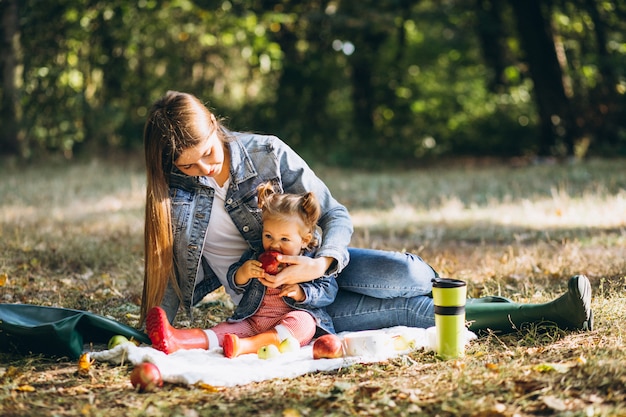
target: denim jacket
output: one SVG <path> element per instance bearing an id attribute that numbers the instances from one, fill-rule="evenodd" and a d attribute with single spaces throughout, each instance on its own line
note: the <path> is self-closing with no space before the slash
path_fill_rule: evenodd
<path id="1" fill-rule="evenodd" d="M 349 262 L 348 246 L 353 230 L 351 219 L 345 207 L 335 200 L 326 186 L 314 173 L 302 158 L 277 137 L 225 131 L 230 139 L 227 144 L 231 160 L 230 174 L 231 180 L 226 196 L 226 209 L 241 234 L 248 243 L 250 249 L 259 252 L 262 248 L 262 228 L 261 213 L 257 203 L 257 187 L 264 182 L 273 181 L 281 192 L 293 193 L 314 192 L 320 203 L 323 212 L 318 223 L 322 232 L 323 242 L 316 252 L 317 257 L 327 256 L 335 259 L 325 276 L 338 275 Z M 220 287 L 220 282 L 202 255 L 204 241 L 214 198 L 214 189 L 209 186 L 205 177 L 190 177 L 174 168 L 168 177 L 172 207 L 172 224 L 174 236 L 174 253 L 175 275 L 183 298 L 178 297 L 171 283 L 167 286 L 161 306 L 166 312 L 169 320 L 173 321 L 181 305 L 191 318 L 191 307 L 198 303 L 204 296 Z M 196 286 L 196 276 L 199 282 Z"/>
<path id="2" fill-rule="evenodd" d="M 284 302 L 295 309 L 308 311 L 315 318 L 317 327 L 328 333 L 334 333 L 332 319 L 323 307 L 333 302 L 337 294 L 338 288 L 335 277 L 331 275 L 321 277 L 312 281 L 299 284 L 305 293 L 305 298 L 304 302 L 298 302 L 288 297 L 282 297 Z M 243 293 L 243 297 L 232 316 L 227 320 L 232 322 L 242 321 L 255 314 L 260 307 L 267 288 L 257 279 L 251 279 L 247 284 L 240 286 L 235 283 L 235 274 L 245 261 L 258 258 L 260 252 L 248 250 L 237 263 L 233 264 L 229 269 L 227 278 L 229 286 L 239 293 Z M 305 255 L 313 257 L 315 253 L 305 253 Z"/>

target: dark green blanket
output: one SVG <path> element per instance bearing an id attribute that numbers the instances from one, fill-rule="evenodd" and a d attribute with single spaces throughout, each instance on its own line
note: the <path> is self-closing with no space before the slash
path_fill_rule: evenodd
<path id="1" fill-rule="evenodd" d="M 0 304 L 0 351 L 23 354 L 43 354 L 53 356 L 68 356 L 74 359 L 78 358 L 83 351 L 84 345 L 90 343 L 106 343 L 114 335 L 123 335 L 128 338 L 133 338 L 141 342 L 151 344 L 146 334 L 122 323 L 89 312 L 69 309 L 21 304 Z"/>

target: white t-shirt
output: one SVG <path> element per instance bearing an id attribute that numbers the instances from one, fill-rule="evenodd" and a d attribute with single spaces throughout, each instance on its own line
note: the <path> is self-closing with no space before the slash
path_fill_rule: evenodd
<path id="1" fill-rule="evenodd" d="M 226 193 L 230 182 L 230 177 L 221 188 L 213 178 L 208 178 L 211 185 L 215 190 L 215 195 L 208 226 L 203 249 L 203 255 L 207 260 L 212 269 L 215 273 L 236 306 L 242 298 L 242 294 L 236 294 L 229 286 L 226 278 L 229 267 L 240 259 L 242 255 L 249 247 L 247 243 L 243 237 L 239 232 L 225 208 Z"/>

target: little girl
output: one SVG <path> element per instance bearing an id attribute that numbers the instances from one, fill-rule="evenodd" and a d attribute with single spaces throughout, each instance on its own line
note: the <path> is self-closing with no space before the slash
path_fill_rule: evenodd
<path id="1" fill-rule="evenodd" d="M 155 307 L 149 311 L 146 320 L 146 330 L 155 348 L 169 354 L 180 349 L 200 348 L 205 349 L 221 346 L 226 357 L 232 358 L 244 353 L 256 353 L 260 347 L 271 344 L 277 345 L 290 336 L 298 340 L 301 346 L 307 345 L 317 333 L 334 333 L 332 320 L 323 308 L 334 301 L 338 288 L 334 276 L 325 276 L 309 282 L 287 285 L 275 289 L 264 286 L 261 281 L 267 275 L 258 259 L 259 251 L 249 250 L 241 257 L 240 261 L 231 266 L 227 276 L 230 287 L 243 296 L 232 317 L 210 329 L 177 329 L 171 326 L 163 309 Z M 312 256 L 319 243 L 319 236 L 316 227 L 321 211 L 319 202 L 313 193 L 299 194 L 278 194 L 271 182 L 258 186 L 258 206 L 261 210 L 263 224 L 262 245 L 265 251 L 276 251 L 286 255 L 303 255 Z"/>

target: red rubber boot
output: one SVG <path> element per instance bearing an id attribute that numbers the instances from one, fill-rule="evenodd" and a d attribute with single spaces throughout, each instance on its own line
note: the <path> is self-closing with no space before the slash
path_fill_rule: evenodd
<path id="1" fill-rule="evenodd" d="M 281 344 L 277 332 L 274 330 L 270 330 L 250 337 L 240 338 L 236 335 L 232 334 L 226 334 L 222 343 L 222 346 L 224 351 L 224 355 L 229 358 L 233 358 L 243 354 L 252 353 L 256 353 L 260 347 L 272 344 L 278 346 Z"/>
<path id="2" fill-rule="evenodd" d="M 146 319 L 146 332 L 151 340 L 153 347 L 167 354 L 170 354 L 181 349 L 208 349 L 209 345 L 208 338 L 205 332 L 201 329 L 196 328 L 192 329 L 177 329 L 171 326 L 164 310 L 159 307 L 154 307 L 148 313 Z"/>

